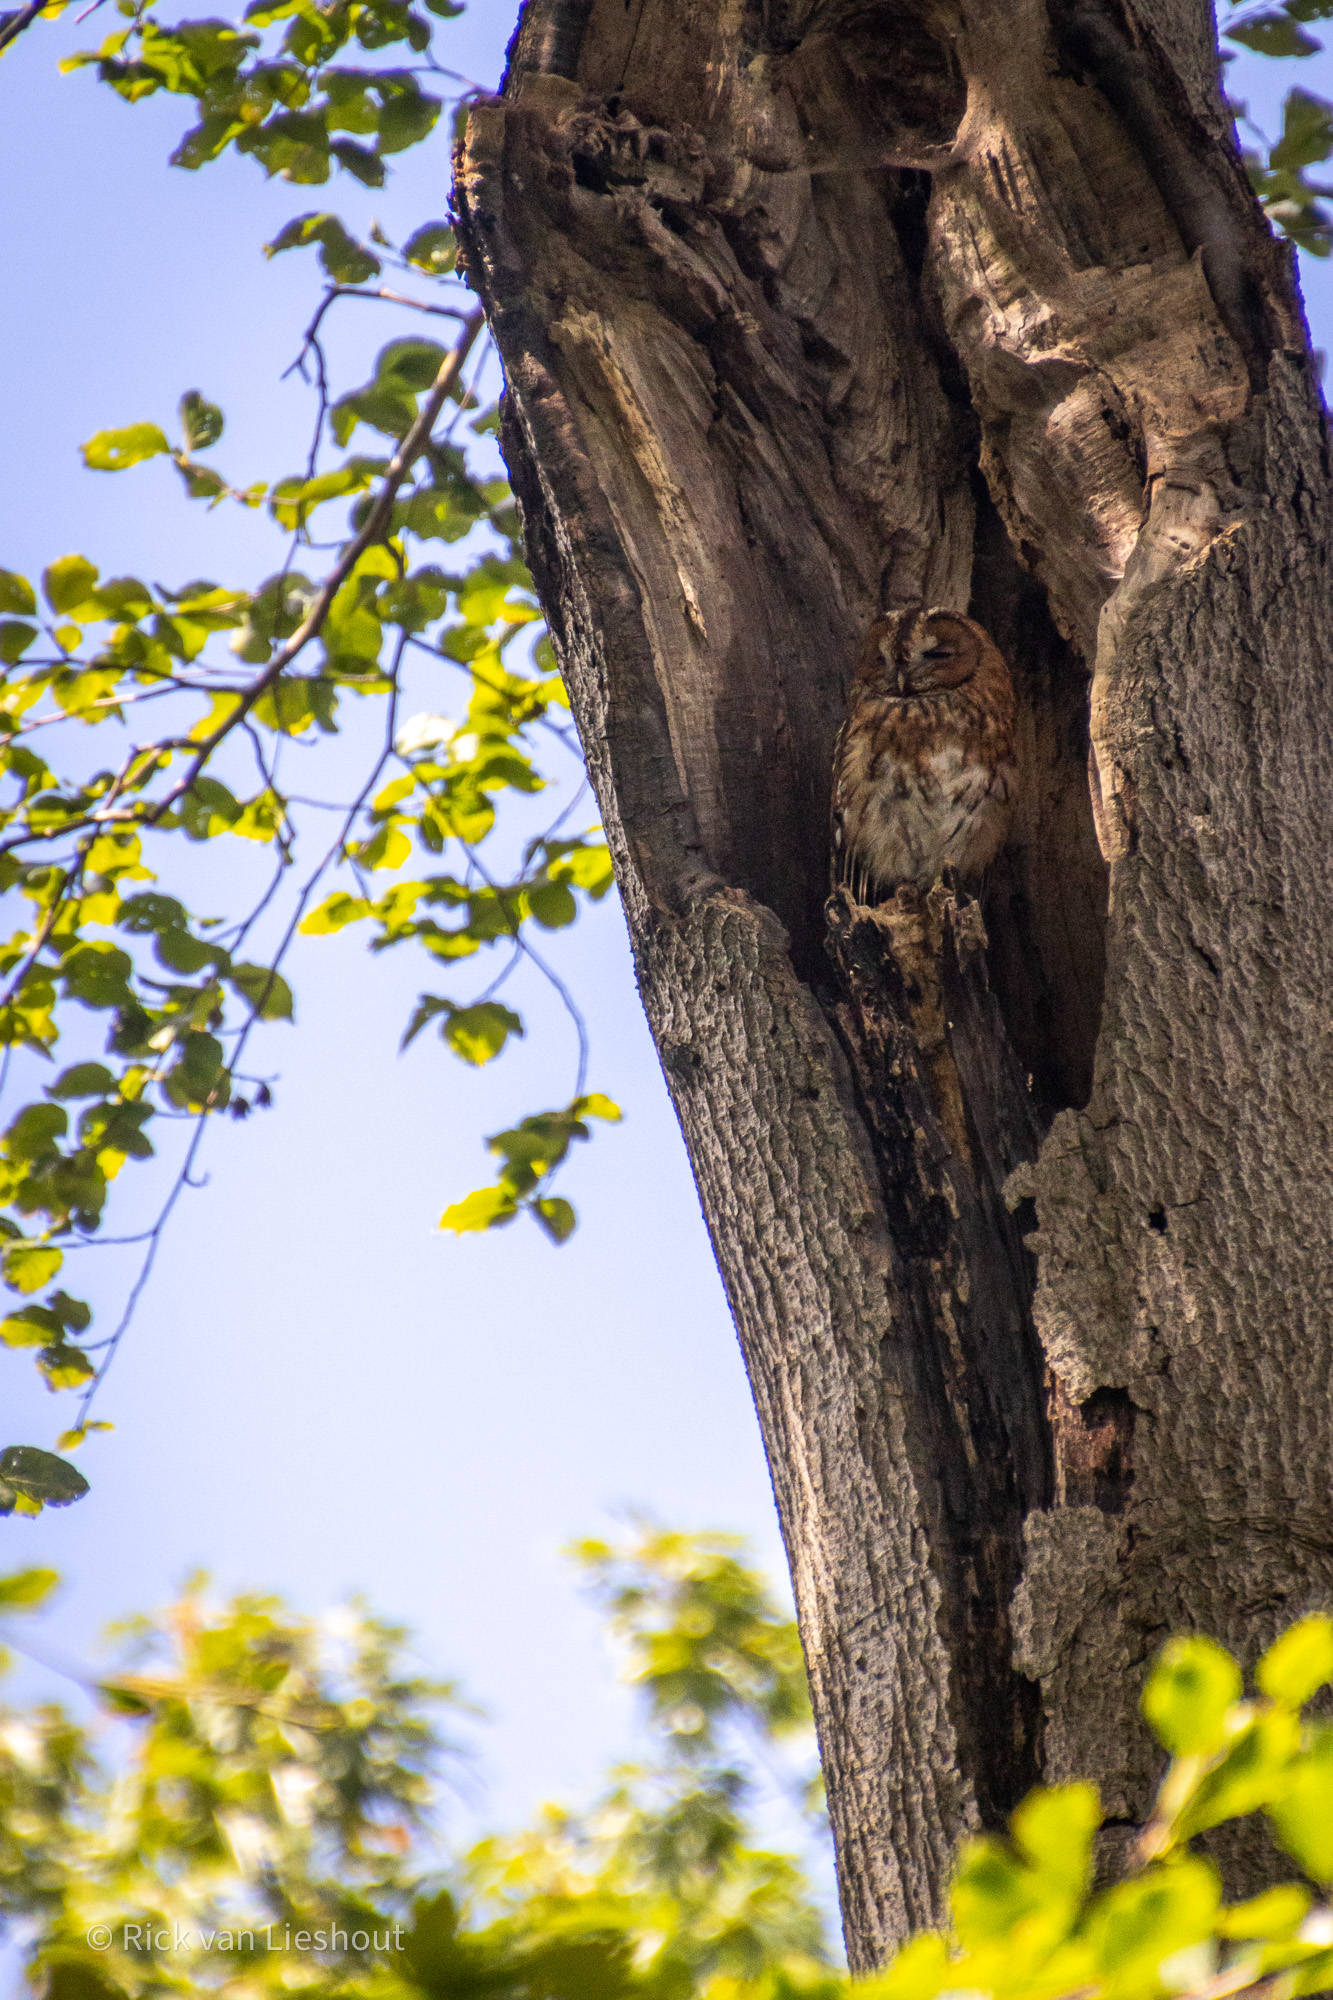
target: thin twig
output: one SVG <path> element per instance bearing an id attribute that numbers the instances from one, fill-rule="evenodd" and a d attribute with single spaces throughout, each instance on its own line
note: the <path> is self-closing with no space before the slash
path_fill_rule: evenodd
<path id="1" fill-rule="evenodd" d="M 529 959 L 557 993 L 575 1027 L 579 1052 L 574 1098 L 584 1096 L 587 1077 L 589 1049 L 586 1021 L 565 984 L 523 936 L 519 928 L 515 925 L 509 932 L 517 949 Z M 499 900 L 508 919 L 511 915 L 505 891 L 490 877 L 471 846 L 460 841 L 469 860 L 483 883 Z"/>

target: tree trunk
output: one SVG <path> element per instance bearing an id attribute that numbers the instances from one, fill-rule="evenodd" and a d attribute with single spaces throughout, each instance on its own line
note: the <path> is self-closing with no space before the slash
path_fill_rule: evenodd
<path id="1" fill-rule="evenodd" d="M 645 1006 L 678 1109 L 762 1422 L 811 1673 L 852 1966 L 873 1966 L 908 1929 L 939 1918 L 957 1836 L 1001 1821 L 1034 1781 L 1086 1776 L 1101 1785 L 1109 1857 L 1145 1814 L 1157 1767 L 1134 1707 L 1145 1663 L 1170 1629 L 1204 1628 L 1250 1656 L 1281 1622 L 1333 1596 L 1333 1211 L 1328 1160 L 1333 1109 L 1333 659 L 1329 448 L 1290 261 L 1256 212 L 1224 118 L 1207 0 L 527 0 L 502 97 L 473 107 L 457 177 L 462 242 L 507 370 L 505 451 L 618 868 Z M 994 634 L 1015 670 L 1023 763 L 1018 818 L 980 906 L 948 883 L 868 909 L 827 893 L 830 759 L 860 634 L 877 613 L 917 601 L 970 612 Z M 1236 1850 L 1234 1881 L 1256 1881 L 1263 1863 Z"/>

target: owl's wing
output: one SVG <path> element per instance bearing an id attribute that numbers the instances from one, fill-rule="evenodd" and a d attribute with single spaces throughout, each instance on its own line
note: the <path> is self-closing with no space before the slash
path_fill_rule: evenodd
<path id="1" fill-rule="evenodd" d="M 832 762 L 830 851 L 830 884 L 834 889 L 847 879 L 848 861 L 844 821 L 843 777 L 843 755 L 848 726 L 845 720 L 835 740 Z"/>
<path id="2" fill-rule="evenodd" d="M 833 777 L 831 802 L 830 887 L 846 886 L 856 902 L 866 902 L 870 892 L 870 883 L 863 863 L 857 861 L 850 848 L 846 820 L 848 802 L 844 754 L 851 716 L 842 725 L 835 742 L 833 757 Z"/>

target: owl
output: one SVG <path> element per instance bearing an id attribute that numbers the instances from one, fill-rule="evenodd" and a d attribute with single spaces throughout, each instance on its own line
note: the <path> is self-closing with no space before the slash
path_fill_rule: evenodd
<path id="1" fill-rule="evenodd" d="M 835 748 L 833 788 L 833 877 L 862 902 L 881 899 L 905 883 L 927 890 L 950 864 L 964 884 L 976 888 L 1005 840 L 1017 774 L 1014 752 L 1014 694 L 1009 670 L 993 639 L 972 619 L 946 610 L 916 607 L 891 613 L 870 625 L 849 696 L 849 713 Z"/>

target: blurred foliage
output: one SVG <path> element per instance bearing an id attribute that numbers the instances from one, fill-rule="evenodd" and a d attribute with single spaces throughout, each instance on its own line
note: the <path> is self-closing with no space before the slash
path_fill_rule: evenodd
<path id="1" fill-rule="evenodd" d="M 761 1580 L 744 1560 L 745 1546 L 739 1538 L 715 1534 L 687 1534 L 642 1523 L 633 1539 L 619 1543 L 590 1539 L 574 1544 L 570 1553 L 582 1567 L 616 1634 L 628 1648 L 628 1677 L 646 1696 L 652 1721 L 682 1758 L 716 1760 L 728 1727 L 740 1724 L 762 1740 L 809 1733 L 812 1723 L 804 1660 L 795 1626 L 779 1616 Z"/>
<path id="2" fill-rule="evenodd" d="M 1309 178 L 1310 170 L 1327 165 L 1333 152 L 1333 103 L 1293 84 L 1285 96 L 1282 134 L 1274 141 L 1253 126 L 1249 128 L 1261 144 L 1244 148 L 1244 157 L 1254 187 L 1273 226 L 1311 255 L 1327 257 L 1333 249 L 1333 184 Z M 1253 5 L 1250 0 L 1229 0 L 1217 12 L 1224 41 L 1266 57 L 1300 62 L 1322 53 L 1325 45 L 1310 30 L 1310 24 L 1333 19 L 1333 0 L 1282 0 L 1282 5 Z M 1247 106 L 1238 103 L 1232 107 L 1241 122 L 1248 124 Z"/>
<path id="3" fill-rule="evenodd" d="M 0 569 L 0 889 L 27 911 L 0 950 L 0 1082 L 17 1092 L 0 1134 L 0 1277 L 18 1301 L 0 1323 L 0 1343 L 30 1350 L 46 1385 L 81 1399 L 55 1453 L 14 1445 L 0 1459 L 0 1512 L 35 1512 L 79 1498 L 87 1482 L 60 1456 L 91 1432 L 90 1401 L 115 1353 L 209 1119 L 267 1108 L 270 1086 L 245 1060 L 254 1030 L 294 1021 L 297 1002 L 282 968 L 291 938 L 363 926 L 374 951 L 413 943 L 451 990 L 423 992 L 403 1044 L 430 1025 L 465 1064 L 493 1062 L 526 1028 L 500 989 L 521 961 L 538 968 L 576 1020 L 578 1069 L 547 1105 L 489 1137 L 495 1177 L 443 1209 L 445 1230 L 492 1230 L 526 1213 L 558 1244 L 575 1229 L 575 1210 L 553 1184 L 576 1144 L 619 1109 L 588 1085 L 586 1040 L 575 1004 L 533 944 L 611 888 L 610 859 L 598 829 L 568 830 L 563 813 L 538 837 L 515 842 L 514 806 L 544 788 L 538 746 L 578 753 L 558 672 L 521 555 L 517 509 L 494 460 L 495 408 L 482 410 L 466 373 L 480 324 L 456 275 L 453 230 L 438 215 L 360 237 L 330 209 L 295 214 L 265 247 L 270 258 L 308 250 L 323 287 L 296 361 L 316 400 L 306 463 L 237 483 L 216 462 L 225 413 L 196 387 L 179 397 L 177 434 L 142 419 L 100 432 L 83 447 L 86 467 L 104 476 L 166 461 L 191 501 L 264 510 L 288 541 L 282 562 L 258 582 L 195 577 L 173 587 L 102 573 L 83 553 L 56 557 L 37 579 Z M 296 186 L 322 186 L 338 172 L 380 189 L 398 153 L 442 134 L 441 113 L 465 84 L 438 52 L 455 0 L 254 0 L 238 17 L 168 20 L 146 0 L 115 0 L 119 25 L 64 67 L 91 71 L 130 104 L 163 93 L 188 100 L 195 116 L 171 158 L 190 172 L 234 152 Z M 188 1130 L 120 1323 L 94 1338 L 89 1304 L 65 1289 L 69 1254 L 98 1237 L 111 1185 L 128 1164 L 148 1161 L 173 1120 Z M 1329 189 L 1311 176 L 1333 147 L 1333 106 L 1298 85 L 1288 92 L 1282 136 L 1246 156 L 1272 222 L 1314 255 L 1330 249 Z M 322 339 L 325 316 L 353 295 L 454 325 L 454 346 L 416 334 L 383 343 L 360 384 L 332 384 Z M 349 721 L 375 747 L 333 842 L 310 857 L 310 806 L 285 774 L 310 789 L 312 759 L 285 754 L 335 737 Z M 1333 0 L 1226 1 L 1223 36 L 1234 47 L 1300 64 L 1322 47 L 1311 25 L 1333 17 Z M 271 860 L 270 886 L 249 906 L 203 918 L 185 893 L 192 847 L 240 841 Z M 461 715 L 398 713 L 405 667 L 424 658 L 461 681 Z M 0 49 L 63 5 L 32 2 L 0 17 Z M 10 1067 L 13 1051 L 51 1065 L 51 1080 L 34 1093 L 32 1062 Z M 69 1033 L 75 1060 L 54 1060 Z M 260 924 L 274 940 L 255 957 Z"/>
<path id="4" fill-rule="evenodd" d="M 616 1770 L 606 1795 L 585 1815 L 547 1808 L 529 1831 L 450 1853 L 431 1830 L 441 1782 L 465 1773 L 467 1756 L 438 1727 L 463 1715 L 456 1691 L 406 1669 L 402 1633 L 355 1607 L 309 1622 L 269 1598 L 208 1605 L 198 1579 L 163 1617 L 122 1628 L 128 1662 L 97 1685 L 102 1704 L 130 1731 L 128 1754 L 99 1756 L 99 1736 L 50 1706 L 0 1718 L 0 1910 L 25 1935 L 29 1980 L 51 2000 L 109 2000 L 165 1992 L 395 1996 L 512 1996 L 524 2000 L 835 2000 L 844 1983 L 831 1961 L 820 1915 L 797 1862 L 756 1845 L 747 1804 L 763 1781 L 736 1767 L 678 1752 L 678 1734 L 647 1717 L 660 1758 Z M 623 1553 L 641 1582 L 638 1614 L 620 1607 L 615 1624 L 633 1653 L 650 1625 L 654 1648 L 668 1635 L 679 1603 L 682 1644 L 697 1647 L 706 1616 L 747 1657 L 797 1658 L 795 1632 L 740 1560 L 740 1546 L 717 1538 L 643 1533 Z M 0 1583 L 0 1612 L 35 1605 L 54 1580 L 46 1571 Z M 693 1571 L 687 1599 L 679 1595 L 682 1565 Z"/>
<path id="5" fill-rule="evenodd" d="M 439 1836 L 439 1786 L 467 1770 L 467 1753 L 439 1727 L 466 1714 L 455 1689 L 407 1669 L 403 1633 L 354 1606 L 313 1622 L 266 1598 L 208 1605 L 198 1578 L 165 1616 L 120 1629 L 125 1663 L 95 1685 L 104 1708 L 123 1719 L 132 1743 L 118 1756 L 56 1706 L 0 1715 L 0 1912 L 24 1939 L 29 1982 L 49 2000 L 137 2000 L 150 1993 L 209 1991 L 249 2000 L 293 1990 L 378 2000 L 854 2000 L 799 1862 L 756 1842 L 753 1811 L 783 1760 L 809 1761 L 811 1734 L 796 1634 L 730 1536 L 683 1534 L 640 1523 L 619 1542 L 583 1542 L 575 1550 L 640 1695 L 650 1754 L 617 1770 L 590 1811 L 546 1807 L 528 1830 L 450 1849 Z M 1260 1660 L 1251 1697 L 1232 1655 L 1200 1636 L 1170 1641 L 1146 1683 L 1142 1711 L 1170 1759 L 1153 1809 L 1112 1885 L 1093 1891 L 1100 1803 L 1086 1783 L 1032 1791 L 1005 1836 L 970 1839 L 959 1854 L 948 1930 L 919 1935 L 855 1992 L 865 2000 L 926 2000 L 964 1994 L 1003 2000 L 1219 2000 L 1234 1993 L 1279 2000 L 1333 1989 L 1333 1912 L 1315 1893 L 1333 1889 L 1333 1725 L 1302 1712 L 1333 1680 L 1333 1620 L 1312 1615 L 1286 1631 Z M 1253 1815 L 1303 1876 L 1231 1905 L 1198 1836 Z M 33 1570 L 0 1582 L 0 1613 L 39 1605 L 56 1579 Z"/>

